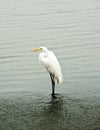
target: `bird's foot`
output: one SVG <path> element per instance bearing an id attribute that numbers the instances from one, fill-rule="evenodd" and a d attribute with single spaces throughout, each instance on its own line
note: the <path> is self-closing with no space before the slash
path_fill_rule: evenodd
<path id="1" fill-rule="evenodd" d="M 51 93 L 52 98 L 56 98 L 56 95 L 52 93 L 52 95 Z"/>

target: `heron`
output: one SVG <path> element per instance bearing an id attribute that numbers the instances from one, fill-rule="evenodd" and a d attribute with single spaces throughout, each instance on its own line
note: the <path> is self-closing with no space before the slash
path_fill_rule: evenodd
<path id="1" fill-rule="evenodd" d="M 53 52 L 49 50 L 45 47 L 38 47 L 40 48 L 36 48 L 31 51 L 33 52 L 42 51 L 39 55 L 39 60 L 41 64 L 45 67 L 50 76 L 52 85 L 52 94 L 51 94 L 54 98 L 55 94 L 55 85 L 57 84 L 61 84 L 62 80 L 62 76 L 61 67 L 59 63 L 57 58 Z"/>

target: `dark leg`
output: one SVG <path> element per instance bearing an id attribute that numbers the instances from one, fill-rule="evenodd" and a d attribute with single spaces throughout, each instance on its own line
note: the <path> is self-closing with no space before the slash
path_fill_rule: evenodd
<path id="1" fill-rule="evenodd" d="M 56 96 L 55 95 L 55 82 L 53 77 L 54 76 L 50 74 L 52 85 L 52 97 Z"/>
<path id="2" fill-rule="evenodd" d="M 52 94 L 53 98 L 55 94 L 55 83 L 53 79 L 52 81 Z"/>

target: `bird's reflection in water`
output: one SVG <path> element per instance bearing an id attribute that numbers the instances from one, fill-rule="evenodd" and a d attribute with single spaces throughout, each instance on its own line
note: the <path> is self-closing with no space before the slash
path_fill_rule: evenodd
<path id="1" fill-rule="evenodd" d="M 60 95 L 56 95 L 55 97 L 51 97 L 51 99 L 49 103 L 48 104 L 48 108 L 49 112 L 53 112 L 52 113 L 54 112 L 55 115 L 55 113 L 59 113 L 63 108 L 63 97 Z"/>
<path id="2" fill-rule="evenodd" d="M 56 98 L 52 98 L 52 96 L 50 100 L 46 105 L 46 106 L 43 107 L 42 117 L 41 124 L 42 125 L 40 125 L 42 129 L 55 130 L 53 129 L 59 130 L 64 129 L 65 126 L 64 121 L 64 116 L 63 105 L 64 101 L 63 103 L 63 97 L 60 95 L 56 95 Z"/>

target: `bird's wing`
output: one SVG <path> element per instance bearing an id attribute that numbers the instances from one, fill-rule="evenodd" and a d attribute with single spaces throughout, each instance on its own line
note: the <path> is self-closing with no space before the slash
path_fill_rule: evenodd
<path id="1" fill-rule="evenodd" d="M 40 61 L 50 74 L 52 74 L 54 77 L 55 83 L 56 81 L 59 85 L 62 81 L 62 75 L 60 66 L 58 61 L 55 55 L 52 51 L 48 51 L 48 54 L 46 55 L 43 54 L 45 53 L 41 53 L 40 55 L 40 59 L 39 57 Z"/>

